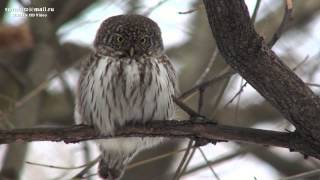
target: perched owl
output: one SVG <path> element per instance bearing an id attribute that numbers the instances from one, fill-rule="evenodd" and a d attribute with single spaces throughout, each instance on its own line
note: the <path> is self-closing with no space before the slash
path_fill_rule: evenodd
<path id="1" fill-rule="evenodd" d="M 177 91 L 175 71 L 167 56 L 165 54 L 160 29 L 156 23 L 150 19 L 146 17 L 138 15 L 119 15 L 108 18 L 101 24 L 94 41 L 94 52 L 91 56 L 82 66 L 76 98 L 75 115 L 76 122 L 93 126 L 98 131 L 104 135 L 112 135 L 119 128 L 127 124 L 138 123 L 144 123 L 154 120 L 171 120 L 174 115 L 174 105 L 172 97 Z M 152 138 L 131 137 L 127 138 L 116 138 L 96 141 L 101 150 L 102 158 L 99 164 L 98 173 L 102 178 L 109 179 L 119 179 L 125 170 L 127 165 L 136 154 L 143 149 L 151 147 L 160 143 L 163 138 Z"/>

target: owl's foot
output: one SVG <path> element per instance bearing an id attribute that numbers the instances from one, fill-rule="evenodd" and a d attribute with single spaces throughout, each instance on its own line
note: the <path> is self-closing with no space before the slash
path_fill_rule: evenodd
<path id="1" fill-rule="evenodd" d="M 197 116 L 195 117 L 191 117 L 190 122 L 195 123 L 201 123 L 215 125 L 219 124 L 213 119 L 210 119 L 204 116 Z"/>
<path id="2" fill-rule="evenodd" d="M 121 170 L 113 169 L 109 168 L 107 163 L 103 160 L 100 160 L 98 168 L 98 173 L 101 178 L 105 180 L 116 180 L 120 178 L 122 174 L 122 171 Z"/>
<path id="3" fill-rule="evenodd" d="M 194 123 L 200 123 L 214 125 L 218 125 L 216 124 L 218 123 L 213 120 L 211 120 L 205 117 L 191 117 L 191 121 L 189 122 Z M 221 140 L 210 140 L 203 138 L 196 138 L 194 139 L 195 141 L 195 146 L 198 147 L 206 145 L 210 143 L 214 144 L 214 146 L 217 142 L 221 142 Z"/>

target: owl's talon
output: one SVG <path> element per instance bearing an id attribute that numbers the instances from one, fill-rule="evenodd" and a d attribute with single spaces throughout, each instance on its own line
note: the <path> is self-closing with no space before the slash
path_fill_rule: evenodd
<path id="1" fill-rule="evenodd" d="M 108 179 L 106 180 L 114 180 L 113 175 L 112 177 L 111 171 L 108 171 Z"/>
<path id="2" fill-rule="evenodd" d="M 190 121 L 192 122 L 190 123 L 198 123 L 202 124 L 200 123 L 206 124 L 217 125 L 217 122 L 215 120 L 211 120 L 207 118 L 204 116 L 198 116 L 196 117 L 191 117 Z"/>
<path id="3" fill-rule="evenodd" d="M 213 141 L 201 138 L 197 138 L 195 141 L 195 145 L 196 147 L 200 147 L 208 144 L 212 142 Z"/>
<path id="4" fill-rule="evenodd" d="M 201 115 L 199 116 L 193 116 L 192 115 L 191 120 L 197 121 L 198 120 L 205 120 L 206 118 L 206 117 Z"/>

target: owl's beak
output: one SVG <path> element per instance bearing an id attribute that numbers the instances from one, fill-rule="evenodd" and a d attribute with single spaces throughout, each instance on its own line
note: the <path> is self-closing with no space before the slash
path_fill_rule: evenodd
<path id="1" fill-rule="evenodd" d="M 131 47 L 129 53 L 130 57 L 133 57 L 134 53 L 134 47 Z"/>

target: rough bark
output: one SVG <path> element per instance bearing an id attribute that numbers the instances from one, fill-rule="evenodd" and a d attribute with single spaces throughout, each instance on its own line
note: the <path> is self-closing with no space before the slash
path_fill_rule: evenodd
<path id="1" fill-rule="evenodd" d="M 307 142 L 309 149 L 319 157 L 320 151 L 320 123 L 317 118 L 320 117 L 320 98 L 316 96 L 304 82 L 281 61 L 273 51 L 268 48 L 263 38 L 257 34 L 251 22 L 247 8 L 243 0 L 232 0 L 228 1 L 218 0 L 204 0 L 209 22 L 214 36 L 219 49 L 226 62 L 244 78 L 268 101 L 287 119 L 296 127 L 297 134 L 303 137 L 303 143 Z M 297 146 L 291 148 L 299 148 L 301 142 L 297 142 Z"/>
<path id="2" fill-rule="evenodd" d="M 154 137 L 159 136 L 175 138 L 188 138 L 198 140 L 204 140 L 209 142 L 222 141 L 228 141 L 230 140 L 238 142 L 245 142 L 255 144 L 277 146 L 291 149 L 297 142 L 307 146 L 301 146 L 297 151 L 320 158 L 320 155 L 315 153 L 311 154 L 307 144 L 303 142 L 303 139 L 294 132 L 292 133 L 247 128 L 218 125 L 209 120 L 201 119 L 202 120 L 174 121 L 153 121 L 152 123 L 145 125 L 128 126 L 118 130 L 114 137 L 126 137 L 145 136 Z M 4 130 L 0 130 L 0 144 L 15 143 L 38 141 L 63 141 L 66 143 L 74 143 L 87 140 L 107 138 L 113 138 L 110 136 L 99 135 L 92 127 L 79 125 L 81 126 L 74 126 L 62 128 L 36 128 L 26 129 Z"/>

